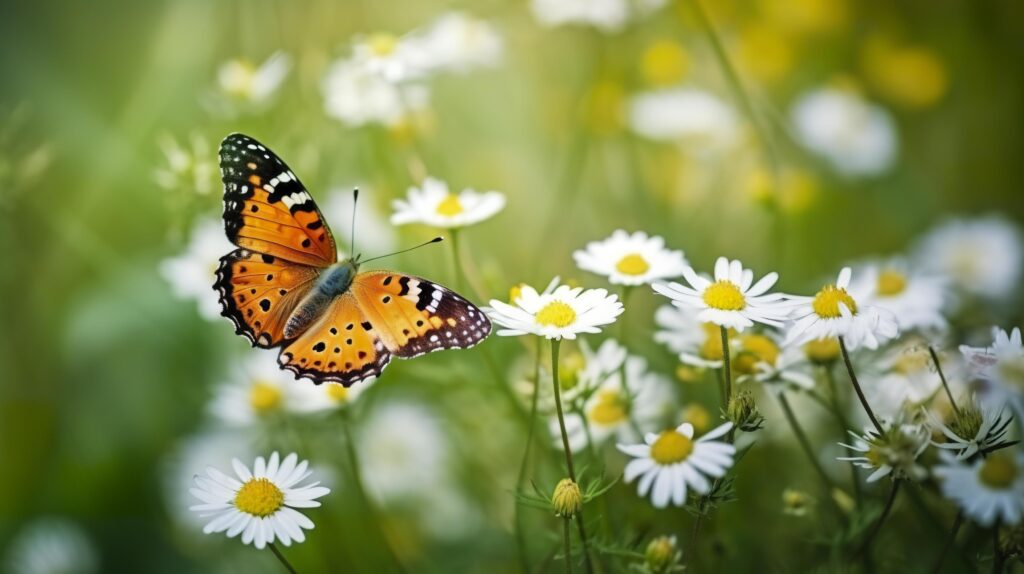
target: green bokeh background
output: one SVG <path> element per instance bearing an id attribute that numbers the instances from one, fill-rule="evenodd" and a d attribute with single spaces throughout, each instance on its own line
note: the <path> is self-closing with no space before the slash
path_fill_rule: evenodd
<path id="1" fill-rule="evenodd" d="M 554 274 L 602 287 L 600 279 L 575 270 L 570 252 L 621 227 L 663 235 L 698 268 L 707 268 L 720 253 L 740 258 L 757 270 L 778 270 L 785 291 L 806 292 L 852 257 L 900 252 L 925 230 L 949 215 L 993 213 L 1024 220 L 1024 67 L 1024 6 L 1019 2 L 850 2 L 843 28 L 801 44 L 798 61 L 785 80 L 768 87 L 745 81 L 759 107 L 786 111 L 795 94 L 840 76 L 859 77 L 858 50 L 865 37 L 880 30 L 931 47 L 947 68 L 950 87 L 939 102 L 925 110 L 893 110 L 901 137 L 899 165 L 884 177 L 852 182 L 835 178 L 782 138 L 777 150 L 784 162 L 813 169 L 821 181 L 816 201 L 801 213 L 777 213 L 751 201 L 733 176 L 733 162 L 692 159 L 679 169 L 709 171 L 723 183 L 694 199 L 658 178 L 670 153 L 625 131 L 595 133 L 586 129 L 586 92 L 596 80 L 617 82 L 629 92 L 642 87 L 636 66 L 650 41 L 673 38 L 691 52 L 690 80 L 736 102 L 687 1 L 679 2 L 613 36 L 579 28 L 541 29 L 523 2 L 272 1 L 10 2 L 0 5 L 0 161 L 6 162 L 0 202 L 0 550 L 24 522 L 38 515 L 65 515 L 82 524 L 101 552 L 104 572 L 172 572 L 277 568 L 269 557 L 220 538 L 198 544 L 172 523 L 162 491 L 167 455 L 201 424 L 210 386 L 223 377 L 227 357 L 247 350 L 226 322 L 210 324 L 196 315 L 193 302 L 175 300 L 157 270 L 160 260 L 181 251 L 194 216 L 219 212 L 219 194 L 181 198 L 154 185 L 153 171 L 165 163 L 158 140 L 198 133 L 212 146 L 233 130 L 249 133 L 275 148 L 316 196 L 328 188 L 365 181 L 365 199 L 383 210 L 413 182 L 404 166 L 415 148 L 431 173 L 458 187 L 501 190 L 509 205 L 498 217 L 463 234 L 487 297 L 505 298 L 509 285 L 522 281 L 542 286 Z M 391 367 L 369 404 L 403 396 L 437 405 L 457 450 L 464 486 L 490 520 L 473 540 L 408 544 L 414 571 L 514 571 L 517 565 L 509 517 L 486 501 L 511 496 L 524 431 L 477 352 L 439 354 Z M 360 32 L 411 30 L 453 7 L 493 21 L 507 38 L 504 62 L 497 69 L 432 80 L 433 124 L 411 145 L 378 128 L 347 128 L 325 116 L 319 86 L 324 67 Z M 761 471 L 740 475 L 740 499 L 716 517 L 708 557 L 740 570 L 802 571 L 824 562 L 820 552 L 805 550 L 817 534 L 812 525 L 779 516 L 778 493 L 788 485 L 810 487 L 813 479 L 794 448 L 776 445 L 753 450 L 743 464 Z M 302 572 L 323 568 L 323 556 L 353 572 L 379 571 L 389 565 L 357 502 L 342 490 L 313 516 L 319 526 L 308 543 L 291 551 Z M 200 104 L 223 61 L 240 56 L 259 61 L 278 49 L 293 55 L 295 65 L 274 105 L 263 114 L 214 119 Z M 893 572 L 935 552 L 942 536 L 905 502 L 882 542 Z M 655 513 L 619 484 L 615 503 L 638 533 L 688 532 L 692 519 L 682 511 Z M 632 349 L 669 374 L 674 359 L 650 340 L 655 296 L 638 292 L 627 312 Z M 452 283 L 451 261 L 445 248 L 429 248 L 394 258 L 388 266 Z M 743 22 L 759 19 L 758 6 L 737 0 L 711 9 L 727 46 Z M 485 344 L 503 367 L 522 354 L 521 341 L 492 339 Z M 40 174 L 21 180 L 17 170 L 40 150 L 49 160 Z M 921 495 L 927 510 L 948 525 L 951 509 Z M 402 244 L 431 237 L 428 228 L 401 229 Z M 1001 325 L 1020 324 L 1016 305 L 997 312 Z M 554 537 L 556 523 L 538 512 L 530 519 Z M 552 461 L 539 475 L 553 484 L 557 467 Z M 315 451 L 329 457 L 333 448 L 328 436 Z M 402 521 L 394 519 L 397 539 L 404 540 Z"/>

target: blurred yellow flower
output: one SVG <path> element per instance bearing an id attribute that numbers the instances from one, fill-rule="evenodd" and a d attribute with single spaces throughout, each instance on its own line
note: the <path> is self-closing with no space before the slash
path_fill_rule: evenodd
<path id="1" fill-rule="evenodd" d="M 606 80 L 598 82 L 591 87 L 586 97 L 585 104 L 585 124 L 597 135 L 611 135 L 622 129 L 625 124 L 624 108 L 625 96 L 624 88 L 620 83 Z"/>
<path id="2" fill-rule="evenodd" d="M 765 168 L 757 168 L 749 173 L 745 185 L 748 196 L 755 202 L 767 205 L 775 204 L 787 214 L 796 215 L 806 212 L 819 198 L 820 190 L 818 179 L 810 172 L 797 168 L 787 168 L 782 170 L 778 177 L 778 189 L 770 171 Z"/>
<path id="3" fill-rule="evenodd" d="M 282 405 L 283 394 L 278 386 L 261 380 L 257 380 L 251 385 L 249 395 L 249 401 L 251 406 L 254 411 L 260 414 L 265 414 L 276 410 Z"/>
<path id="4" fill-rule="evenodd" d="M 849 21 L 849 9 L 846 0 L 790 0 L 782 3 L 776 0 L 760 0 L 761 11 L 774 24 L 798 34 L 824 34 L 837 32 L 847 25 Z"/>
<path id="5" fill-rule="evenodd" d="M 789 38 L 776 27 L 762 22 L 755 22 L 745 26 L 740 32 L 737 48 L 737 54 L 738 62 L 745 72 L 757 80 L 766 83 L 772 83 L 781 79 L 792 70 L 794 59 L 794 47 Z"/>
<path id="6" fill-rule="evenodd" d="M 690 67 L 690 58 L 688 53 L 682 45 L 672 40 L 665 39 L 654 42 L 647 47 L 642 56 L 641 63 L 641 70 L 644 81 L 652 86 L 661 87 L 673 85 L 680 83 L 686 78 Z"/>
<path id="7" fill-rule="evenodd" d="M 682 414 L 684 422 L 690 422 L 698 433 L 703 433 L 709 429 L 712 419 L 710 412 L 702 405 L 698 403 L 691 403 L 684 408 Z"/>
<path id="8" fill-rule="evenodd" d="M 923 109 L 934 105 L 947 93 L 949 82 L 948 73 L 942 60 L 935 52 L 925 47 L 917 46 L 899 46 L 890 40 L 882 38 L 873 38 L 866 42 L 862 50 L 861 61 L 866 78 L 882 97 L 896 105 L 911 109 Z"/>

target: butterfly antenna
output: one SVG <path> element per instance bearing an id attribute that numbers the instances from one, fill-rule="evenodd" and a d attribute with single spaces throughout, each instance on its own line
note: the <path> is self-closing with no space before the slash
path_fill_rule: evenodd
<path id="1" fill-rule="evenodd" d="M 353 206 L 350 230 L 350 249 L 352 256 L 356 256 L 355 251 L 355 242 L 354 244 L 355 230 L 356 210 L 359 194 L 359 189 L 355 187 L 353 197 Z"/>
<path id="2" fill-rule="evenodd" d="M 428 241 L 410 248 L 398 251 L 384 255 L 378 256 L 363 261 L 360 263 L 365 263 L 367 262 L 384 258 L 414 250 L 427 245 L 443 241 L 444 237 L 438 236 Z"/>

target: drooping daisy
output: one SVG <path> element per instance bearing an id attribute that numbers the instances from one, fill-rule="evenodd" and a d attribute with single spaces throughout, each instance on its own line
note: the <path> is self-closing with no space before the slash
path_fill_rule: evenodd
<path id="1" fill-rule="evenodd" d="M 209 141 L 197 132 L 193 132 L 184 144 L 167 134 L 158 141 L 167 163 L 153 172 L 154 179 L 158 186 L 169 191 L 182 191 L 207 195 L 219 186 L 218 168 Z"/>
<path id="2" fill-rule="evenodd" d="M 792 315 L 793 323 L 789 328 L 784 345 L 801 344 L 809 341 L 837 337 L 842 337 L 848 349 L 855 349 L 862 346 L 872 349 L 877 349 L 880 343 L 895 338 L 899 330 L 895 317 L 889 311 L 867 304 L 862 294 L 849 292 L 852 270 L 847 266 L 841 270 L 835 284 L 826 285 L 815 296 L 796 299 L 801 304 L 794 308 Z"/>
<path id="3" fill-rule="evenodd" d="M 539 294 L 531 287 L 525 286 L 513 306 L 498 300 L 491 300 L 490 318 L 502 328 L 496 333 L 501 336 L 517 336 L 527 334 L 539 335 L 549 339 L 575 339 L 578 333 L 599 333 L 602 326 L 613 323 L 623 311 L 623 307 L 616 294 L 610 294 L 604 289 L 594 289 L 572 288 L 566 285 L 560 285 L 549 294 Z"/>
<path id="4" fill-rule="evenodd" d="M 989 216 L 971 219 L 954 219 L 940 225 L 928 232 L 921 240 L 915 254 L 915 261 L 924 269 L 951 279 L 955 287 L 962 293 L 989 299 L 998 300 L 1016 293 L 1024 264 L 1024 251 L 1020 232 L 1017 226 L 1001 216 Z"/>
<path id="5" fill-rule="evenodd" d="M 19 574 L 91 574 L 98 571 L 98 552 L 81 527 L 68 519 L 52 517 L 41 517 L 27 523 L 16 532 L 5 550 L 4 571 Z"/>
<path id="6" fill-rule="evenodd" d="M 874 471 L 866 478 L 869 483 L 891 475 L 895 478 L 904 478 L 921 479 L 927 472 L 916 460 L 929 444 L 929 433 L 927 428 L 922 425 L 906 422 L 901 417 L 893 419 L 885 418 L 879 421 L 885 433 L 879 436 L 873 427 L 866 428 L 863 436 L 849 431 L 856 440 L 853 445 L 839 443 L 844 447 L 858 453 L 858 456 L 838 457 L 837 460 L 850 462 L 859 467 Z"/>
<path id="7" fill-rule="evenodd" d="M 885 172 L 894 164 L 898 154 L 899 140 L 895 124 L 890 114 L 884 109 L 865 101 L 853 92 L 831 88 L 826 88 L 813 91 L 800 97 L 794 106 L 791 117 L 796 137 L 801 144 L 830 163 L 835 170 L 846 176 L 871 176 Z"/>
<path id="8" fill-rule="evenodd" d="M 191 493 L 203 503 L 191 506 L 192 510 L 212 518 L 203 529 L 206 534 L 224 532 L 230 538 L 241 534 L 241 541 L 261 549 L 276 540 L 288 547 L 294 541 L 300 543 L 306 539 L 303 530 L 312 530 L 315 523 L 295 509 L 320 507 L 318 499 L 331 491 L 315 482 L 303 485 L 299 484 L 311 476 L 307 461 L 299 462 L 296 453 L 288 454 L 282 461 L 275 451 L 268 460 L 258 456 L 251 470 L 237 458 L 232 460 L 235 477 L 230 476 L 211 466 L 206 469 L 206 475 L 196 475 Z"/>
<path id="9" fill-rule="evenodd" d="M 978 405 L 972 397 L 969 403 L 961 405 L 958 412 L 952 413 L 950 423 L 946 424 L 932 412 L 928 413 L 932 428 L 941 433 L 947 440 L 931 442 L 939 448 L 955 452 L 957 460 L 966 460 L 978 453 L 1002 444 L 1009 430 L 1013 417 L 1004 406 Z"/>
<path id="10" fill-rule="evenodd" d="M 683 275 L 689 287 L 673 282 L 652 284 L 655 291 L 672 299 L 673 304 L 681 308 L 698 309 L 697 320 L 741 331 L 758 323 L 780 328 L 793 307 L 781 293 L 766 293 L 778 280 L 777 272 L 768 273 L 755 284 L 753 271 L 744 269 L 740 261 L 721 257 L 716 261 L 714 281 L 700 276 L 689 266 L 683 269 Z"/>
<path id="11" fill-rule="evenodd" d="M 635 459 L 625 466 L 624 478 L 627 483 L 638 478 L 638 494 L 645 498 L 650 492 L 652 504 L 657 508 L 663 508 L 669 505 L 684 506 L 689 488 L 698 494 L 706 494 L 711 488 L 711 479 L 721 478 L 732 465 L 736 449 L 732 444 L 714 440 L 727 434 L 732 427 L 732 423 L 725 423 L 694 441 L 694 427 L 688 423 L 684 423 L 673 429 L 667 430 L 659 434 L 649 433 L 645 436 L 645 443 L 632 445 L 618 445 L 619 450 Z"/>
<path id="12" fill-rule="evenodd" d="M 289 72 L 291 67 L 290 58 L 282 52 L 275 52 L 257 67 L 247 60 L 238 59 L 230 60 L 221 65 L 218 70 L 217 79 L 221 92 L 229 98 L 256 105 L 263 105 L 272 98 Z"/>
<path id="13" fill-rule="evenodd" d="M 942 313 L 947 297 L 947 282 L 940 276 L 922 273 L 910 268 L 906 261 L 899 258 L 884 262 L 870 263 L 858 269 L 855 284 L 850 287 L 850 292 L 865 293 L 865 303 L 886 309 L 891 312 L 896 318 L 900 331 L 944 329 L 947 323 Z"/>
<path id="14" fill-rule="evenodd" d="M 159 268 L 160 274 L 170 285 L 173 294 L 180 299 L 194 299 L 197 303 L 200 315 L 207 320 L 217 320 L 220 316 L 221 308 L 218 295 L 211 287 L 216 279 L 216 271 L 220 262 L 220 257 L 234 249 L 233 245 L 227 240 L 220 219 L 205 218 L 197 221 L 190 232 L 189 242 L 184 252 L 179 255 L 161 261 Z"/>
<path id="15" fill-rule="evenodd" d="M 574 251 L 573 256 L 578 268 L 608 277 L 612 284 L 634 286 L 680 276 L 687 265 L 682 251 L 666 249 L 663 237 L 650 236 L 640 231 L 630 234 L 621 229 L 615 231 L 608 239 L 588 243 L 585 249 Z"/>
<path id="16" fill-rule="evenodd" d="M 493 67 L 499 63 L 503 55 L 503 38 L 489 22 L 471 16 L 461 12 L 449 12 L 440 16 L 424 31 L 416 34 L 416 43 L 418 50 L 428 55 L 424 59 L 424 67 L 431 72 L 444 72 L 465 73 L 477 68 Z"/>
<path id="17" fill-rule="evenodd" d="M 984 526 L 991 526 L 998 521 L 1004 525 L 1016 525 L 1024 515 L 1024 453 L 1001 451 L 970 464 L 959 462 L 951 455 L 944 453 L 945 464 L 936 466 L 932 472 L 942 480 L 941 488 L 944 496 L 956 502 L 967 516 Z"/>
<path id="18" fill-rule="evenodd" d="M 1010 333 L 993 326 L 992 331 L 993 344 L 989 347 L 980 348 L 963 345 L 960 350 L 968 364 L 968 369 L 981 385 L 979 390 L 981 398 L 991 404 L 997 405 L 1007 401 L 1021 413 L 1020 401 L 1024 392 L 1024 349 L 1020 328 L 1014 328 Z"/>
<path id="19" fill-rule="evenodd" d="M 505 207 L 505 196 L 498 191 L 477 192 L 468 188 L 457 194 L 450 192 L 447 184 L 439 180 L 427 177 L 420 187 L 410 187 L 406 199 L 398 199 L 393 202 L 394 213 L 391 217 L 391 223 L 395 225 L 418 223 L 440 228 L 459 228 L 474 224 L 492 217 Z"/>
<path id="20" fill-rule="evenodd" d="M 396 126 L 407 120 L 410 115 L 426 110 L 429 105 L 429 92 L 425 86 L 415 83 L 397 84 L 388 80 L 380 73 L 371 69 L 364 63 L 349 59 L 340 59 L 330 66 L 324 76 L 321 86 L 327 115 L 353 127 L 371 124 L 378 124 L 386 126 Z"/>
<path id="21" fill-rule="evenodd" d="M 720 150 L 737 142 L 741 134 L 740 125 L 736 113 L 730 105 L 710 93 L 691 88 L 672 88 L 638 94 L 629 103 L 628 115 L 630 128 L 640 136 L 657 141 L 686 145 L 695 150 Z"/>

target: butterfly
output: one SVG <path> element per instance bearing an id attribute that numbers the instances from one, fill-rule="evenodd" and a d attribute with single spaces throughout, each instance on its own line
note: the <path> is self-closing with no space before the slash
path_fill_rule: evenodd
<path id="1" fill-rule="evenodd" d="M 449 289 L 425 279 L 386 270 L 360 271 L 360 257 L 339 261 L 334 237 L 311 195 L 285 163 L 275 153 L 251 137 L 237 133 L 228 136 L 221 144 L 219 155 L 224 191 L 224 225 L 228 239 L 239 248 L 221 257 L 214 288 L 218 292 L 223 315 L 233 322 L 237 333 L 247 338 L 257 348 L 280 348 L 279 365 L 299 378 L 309 378 L 317 384 L 328 381 L 348 386 L 365 379 L 379 376 L 393 357 L 408 359 L 436 350 L 472 347 L 490 335 L 491 322 L 479 308 Z"/>

